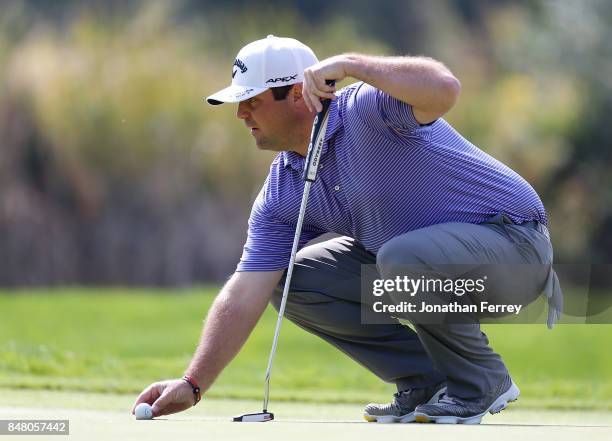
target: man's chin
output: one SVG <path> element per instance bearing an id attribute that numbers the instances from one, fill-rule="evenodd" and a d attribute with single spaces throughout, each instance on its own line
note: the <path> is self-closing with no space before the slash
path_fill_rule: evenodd
<path id="1" fill-rule="evenodd" d="M 282 147 L 276 146 L 277 145 L 272 145 L 269 143 L 263 142 L 259 140 L 255 141 L 256 146 L 259 150 L 268 151 L 281 151 L 286 150 Z"/>

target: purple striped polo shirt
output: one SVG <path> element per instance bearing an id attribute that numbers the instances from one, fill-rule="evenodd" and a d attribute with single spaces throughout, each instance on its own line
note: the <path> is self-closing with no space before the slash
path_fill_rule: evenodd
<path id="1" fill-rule="evenodd" d="M 481 223 L 497 213 L 503 212 L 516 223 L 534 220 L 547 224 L 547 217 L 543 204 L 535 191 L 520 175 L 467 141 L 442 118 L 429 125 L 421 126 L 415 119 L 410 106 L 365 83 L 359 82 L 342 89 L 330 106 L 328 126 L 317 179 L 312 185 L 299 246 L 328 231 L 353 237 L 375 254 L 384 243 L 397 235 L 435 224 L 450 222 Z M 269 271 L 283 269 L 288 266 L 304 185 L 302 174 L 305 158 L 294 152 L 280 152 L 272 163 L 269 174 L 253 205 L 248 225 L 248 237 L 236 271 Z"/>

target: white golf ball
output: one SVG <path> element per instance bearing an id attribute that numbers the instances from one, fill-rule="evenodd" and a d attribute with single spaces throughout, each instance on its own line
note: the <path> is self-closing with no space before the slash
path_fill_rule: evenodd
<path id="1" fill-rule="evenodd" d="M 147 403 L 139 403 L 135 409 L 135 416 L 137 420 L 151 419 L 153 418 L 153 414 L 152 407 Z"/>

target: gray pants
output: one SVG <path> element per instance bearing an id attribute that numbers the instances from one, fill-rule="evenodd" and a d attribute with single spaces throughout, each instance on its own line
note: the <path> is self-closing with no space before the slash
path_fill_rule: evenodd
<path id="1" fill-rule="evenodd" d="M 382 277 L 395 265 L 421 263 L 441 264 L 552 263 L 552 247 L 545 227 L 535 222 L 523 225 L 515 225 L 499 214 L 489 222 L 484 224 L 450 223 L 435 225 L 403 234 L 390 240 L 374 255 L 352 238 L 342 237 L 306 247 L 298 252 L 285 312 L 286 318 L 330 343 L 386 382 L 396 383 L 399 390 L 428 386 L 446 380 L 449 394 L 461 398 L 473 398 L 482 396 L 501 381 L 508 372 L 500 356 L 491 349 L 487 336 L 481 330 L 479 324 L 413 324 L 416 332 L 400 323 L 372 325 L 361 322 L 361 265 L 376 264 Z M 522 295 L 536 298 L 544 289 L 548 296 L 558 302 L 561 294 L 552 266 L 541 265 L 542 271 L 522 283 Z M 280 305 L 284 278 L 275 291 L 272 303 L 278 309 Z M 500 284 L 506 279 L 515 283 L 514 274 L 500 271 L 494 276 Z"/>

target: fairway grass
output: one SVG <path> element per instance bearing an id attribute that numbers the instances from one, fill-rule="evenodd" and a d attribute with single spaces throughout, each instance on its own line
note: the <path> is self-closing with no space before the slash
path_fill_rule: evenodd
<path id="1" fill-rule="evenodd" d="M 203 320 L 217 289 L 161 290 L 75 289 L 0 292 L 0 387 L 15 390 L 46 390 L 136 394 L 152 381 L 180 376 L 188 363 L 199 337 Z M 494 348 L 501 353 L 522 392 L 518 407 L 525 408 L 612 410 L 612 327 L 605 325 L 561 325 L 549 332 L 544 325 L 489 325 L 484 328 Z M 388 401 L 394 386 L 384 383 L 329 345 L 285 321 L 282 330 L 272 380 L 271 401 L 290 401 L 364 404 L 370 401 Z M 269 307 L 244 348 L 207 394 L 210 398 L 260 399 L 263 391 L 263 377 L 275 322 L 275 312 Z"/>

